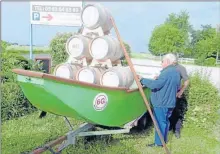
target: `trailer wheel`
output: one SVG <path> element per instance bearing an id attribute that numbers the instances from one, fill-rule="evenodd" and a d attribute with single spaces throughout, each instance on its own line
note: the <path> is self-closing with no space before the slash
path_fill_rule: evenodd
<path id="1" fill-rule="evenodd" d="M 147 122 L 148 120 L 146 112 L 142 117 L 138 120 L 137 127 L 139 130 L 145 130 L 147 127 Z"/>

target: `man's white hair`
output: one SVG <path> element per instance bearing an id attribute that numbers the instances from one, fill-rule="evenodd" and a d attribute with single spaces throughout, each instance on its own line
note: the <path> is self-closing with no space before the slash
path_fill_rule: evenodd
<path id="1" fill-rule="evenodd" d="M 170 63 L 177 63 L 177 57 L 173 54 L 171 53 L 169 53 L 163 56 L 163 60 L 169 60 Z"/>

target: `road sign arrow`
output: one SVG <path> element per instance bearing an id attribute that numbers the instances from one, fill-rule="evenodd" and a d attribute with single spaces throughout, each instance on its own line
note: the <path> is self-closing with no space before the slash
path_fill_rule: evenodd
<path id="1" fill-rule="evenodd" d="M 48 22 L 49 21 L 53 19 L 53 16 L 50 14 L 46 15 L 48 16 L 44 16 L 41 18 L 47 18 Z"/>

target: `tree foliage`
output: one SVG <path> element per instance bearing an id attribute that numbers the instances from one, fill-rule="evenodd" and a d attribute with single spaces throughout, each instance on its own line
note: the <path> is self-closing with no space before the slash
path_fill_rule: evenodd
<path id="1" fill-rule="evenodd" d="M 53 68 L 57 65 L 64 62 L 66 59 L 67 61 L 68 55 L 66 51 L 66 43 L 69 38 L 74 34 L 72 33 L 58 33 L 52 40 L 50 43 L 50 53 L 52 57 L 53 61 L 53 66 L 52 66 Z"/>
<path id="2" fill-rule="evenodd" d="M 199 29 L 196 33 L 197 35 L 198 36 L 194 37 L 193 43 L 194 57 L 197 58 L 197 64 L 206 65 L 208 64 L 209 66 L 212 65 L 212 66 L 215 65 L 215 61 L 214 60 L 212 60 L 216 58 L 217 52 L 220 53 L 220 33 L 215 31 L 215 29 L 208 25 L 209 26 L 204 26 L 202 27 L 203 29 L 199 31 Z M 210 58 L 212 58 L 212 59 L 211 61 Z"/>
<path id="3" fill-rule="evenodd" d="M 184 11 L 182 11 L 178 14 L 172 13 L 166 18 L 165 23 L 155 28 L 152 34 L 149 45 L 149 49 L 154 55 L 164 54 L 168 52 L 172 52 L 184 54 L 188 54 L 187 55 L 191 53 L 190 44 L 189 33 L 192 29 L 192 26 L 190 25 L 188 12 Z M 161 46 L 163 47 L 158 47 Z"/>
<path id="4" fill-rule="evenodd" d="M 170 52 L 175 53 L 181 52 L 184 48 L 184 33 L 174 26 L 170 24 L 163 24 L 159 26 L 158 26 L 153 30 L 152 35 L 150 39 L 149 47 L 149 51 L 155 55 L 165 54 Z"/>
<path id="5" fill-rule="evenodd" d="M 166 24 L 170 24 L 177 28 L 184 34 L 185 42 L 187 45 L 189 42 L 189 33 L 192 29 L 192 26 L 189 21 L 189 17 L 190 17 L 188 12 L 184 11 L 182 11 L 178 14 L 173 13 L 169 14 L 169 15 L 165 22 Z"/>
<path id="6" fill-rule="evenodd" d="M 194 45 L 198 42 L 202 40 L 204 40 L 208 38 L 212 38 L 216 35 L 216 31 L 215 28 L 212 28 L 211 25 L 201 25 L 201 30 L 195 30 L 193 29 L 191 33 L 192 39 L 191 44 Z"/>
<path id="7" fill-rule="evenodd" d="M 131 56 L 131 52 L 132 52 L 129 44 L 128 44 L 124 42 L 123 42 L 127 52 L 130 58 Z M 122 57 L 121 60 L 121 62 L 123 66 L 127 66 L 128 64 L 128 63 L 125 57 Z"/>
<path id="8" fill-rule="evenodd" d="M 126 50 L 130 56 L 131 53 L 131 50 L 130 45 L 124 42 L 124 47 L 125 45 Z"/>
<path id="9" fill-rule="evenodd" d="M 181 11 L 181 12 L 177 14 L 173 13 L 169 14 L 165 21 L 162 25 L 155 27 L 152 33 L 149 44 L 149 50 L 152 54 L 157 55 L 164 54 L 170 52 L 175 52 L 179 54 L 183 54 L 185 58 L 186 57 L 196 58 L 196 64 L 211 66 L 215 65 L 215 59 L 218 52 L 220 55 L 220 41 L 219 32 L 217 33 L 215 28 L 210 25 L 201 25 L 201 30 L 197 30 L 193 28 L 189 21 L 189 13 L 185 11 Z"/>

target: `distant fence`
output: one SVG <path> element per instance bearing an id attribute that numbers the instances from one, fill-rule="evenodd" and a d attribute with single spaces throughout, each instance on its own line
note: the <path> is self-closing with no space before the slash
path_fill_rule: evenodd
<path id="1" fill-rule="evenodd" d="M 195 59 L 191 58 L 179 58 L 178 62 L 179 60 L 179 63 L 183 63 L 188 64 L 186 63 L 194 64 L 195 63 Z"/>
<path id="2" fill-rule="evenodd" d="M 178 58 L 179 63 L 183 63 L 188 64 L 189 63 L 190 64 L 194 64 L 195 63 L 195 59 L 191 58 Z M 149 55 L 145 58 L 153 60 L 160 61 L 162 60 L 162 56 L 159 56 Z"/>
<path id="3" fill-rule="evenodd" d="M 163 56 L 164 55 L 157 56 L 153 55 L 150 53 L 131 53 L 131 57 L 133 58 L 142 59 L 147 59 L 157 61 L 161 61 Z M 179 63 L 184 64 L 195 64 L 196 59 L 192 58 L 178 58 L 179 62 Z M 219 59 L 220 57 L 218 53 L 217 54 L 217 55 L 214 54 L 214 56 L 217 56 L 216 59 L 216 64 L 220 64 L 220 59 Z"/>

